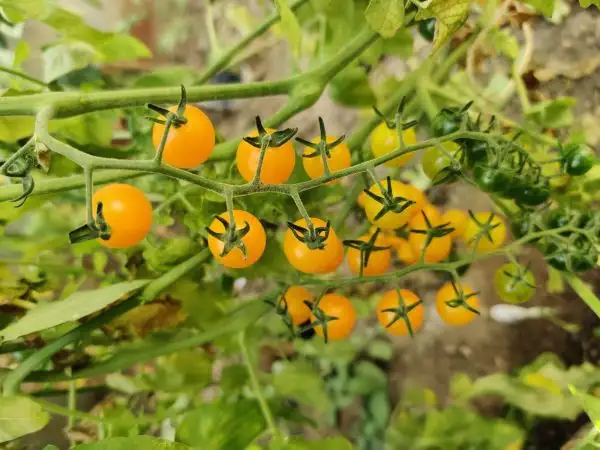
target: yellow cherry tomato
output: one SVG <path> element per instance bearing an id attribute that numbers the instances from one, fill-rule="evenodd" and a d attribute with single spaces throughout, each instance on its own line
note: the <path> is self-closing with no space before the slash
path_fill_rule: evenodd
<path id="1" fill-rule="evenodd" d="M 271 147 L 266 151 L 261 172 L 261 182 L 267 184 L 283 184 L 289 179 L 293 172 L 295 164 L 296 156 L 292 142 L 289 141 L 278 147 Z M 236 157 L 236 163 L 238 170 L 243 178 L 249 182 L 253 179 L 256 173 L 261 150 L 242 140 L 238 146 Z M 250 134 L 250 137 L 259 136 L 256 130 Z M 271 129 L 267 129 L 267 133 L 273 133 L 277 130 Z"/>
<path id="2" fill-rule="evenodd" d="M 443 285 L 438 291 L 436 295 L 436 310 L 443 321 L 448 324 L 454 326 L 462 326 L 467 324 L 474 320 L 478 315 L 464 306 L 453 306 L 449 304 L 458 299 L 459 297 L 452 284 L 448 282 Z M 478 311 L 480 307 L 480 302 L 478 297 L 475 295 L 467 298 L 466 303 L 468 306 Z M 456 287 L 465 297 L 475 292 L 471 287 L 463 283 L 457 283 Z"/>
<path id="3" fill-rule="evenodd" d="M 395 129 L 391 129 L 383 122 L 374 129 L 370 139 L 371 145 L 371 149 L 375 157 L 380 157 L 400 149 L 400 141 L 397 133 Z M 415 152 L 411 152 L 400 156 L 384 163 L 384 165 L 391 167 L 404 167 L 414 156 Z M 410 128 L 402 132 L 402 138 L 405 146 L 410 146 L 416 144 L 417 138 L 414 129 Z"/>
<path id="4" fill-rule="evenodd" d="M 430 263 L 441 262 L 449 257 L 452 245 L 452 238 L 448 235 L 433 238 L 425 250 L 424 261 Z M 420 258 L 421 253 L 427 242 L 427 236 L 424 234 L 411 232 L 408 241 L 415 255 Z M 439 226 L 444 223 L 438 210 L 433 205 L 427 204 L 422 210 L 426 215 L 432 227 Z M 413 218 L 409 223 L 410 229 L 417 230 L 427 230 L 428 226 L 424 216 L 421 212 Z"/>
<path id="5" fill-rule="evenodd" d="M 404 317 L 396 319 L 397 313 L 390 311 L 385 311 L 391 309 L 398 309 L 401 305 L 397 289 L 385 292 L 378 305 L 377 310 L 377 317 L 379 322 L 386 330 L 389 334 L 397 336 L 404 336 L 410 334 Z M 407 309 L 416 304 L 408 313 L 407 317 L 413 332 L 417 332 L 423 326 L 424 310 L 419 298 L 415 293 L 405 289 L 400 289 L 400 294 L 404 302 L 404 307 Z"/>
<path id="6" fill-rule="evenodd" d="M 333 293 L 324 295 L 319 303 L 318 308 L 327 316 L 337 318 L 327 322 L 327 337 L 329 341 L 334 341 L 341 340 L 349 336 L 351 333 L 356 321 L 356 312 L 351 302 L 344 296 Z M 316 334 L 321 337 L 324 337 L 323 325 L 317 325 L 314 328 Z M 311 321 L 314 322 L 318 319 L 311 313 Z"/>
<path id="7" fill-rule="evenodd" d="M 372 198 L 367 196 L 365 200 L 365 212 L 370 222 L 384 230 L 391 230 L 399 228 L 406 224 L 410 219 L 416 215 L 426 202 L 426 199 L 422 191 L 412 185 L 408 185 L 396 180 L 391 180 L 391 197 L 400 197 L 415 202 L 399 213 L 391 211 L 386 212 L 383 216 L 375 220 L 376 215 L 380 212 L 384 205 Z M 378 184 L 374 184 L 368 189 L 374 194 L 381 197 L 382 192 Z M 387 183 L 384 179 L 382 183 L 384 190 L 387 190 Z"/>
<path id="8" fill-rule="evenodd" d="M 371 252 L 366 266 L 363 267 L 363 276 L 374 276 L 383 274 L 388 271 L 391 265 L 391 250 L 389 249 L 377 250 Z M 360 274 L 361 258 L 361 254 L 360 250 L 351 247 L 348 248 L 346 257 L 350 270 L 355 274 Z M 374 245 L 378 247 L 385 247 L 390 246 L 390 243 L 385 236 L 379 235 L 375 241 Z M 371 237 L 370 235 L 359 237 L 357 240 L 364 242 L 368 242 Z"/>
<path id="9" fill-rule="evenodd" d="M 215 145 L 215 132 L 213 124 L 206 114 L 202 110 L 190 105 L 186 105 L 184 115 L 188 122 L 179 126 L 171 126 L 163 152 L 163 161 L 171 166 L 183 169 L 189 169 L 195 167 L 204 162 L 208 159 Z M 164 132 L 165 126 L 161 124 L 155 123 L 152 132 L 152 141 L 155 148 L 158 149 Z M 176 113 L 178 106 L 176 105 L 169 108 L 169 111 Z"/>
<path id="10" fill-rule="evenodd" d="M 216 260 L 226 267 L 237 269 L 246 268 L 256 263 L 262 256 L 266 247 L 266 234 L 263 226 L 259 220 L 254 215 L 242 210 L 233 210 L 236 230 L 242 230 L 247 224 L 249 227 L 249 231 L 242 239 L 245 249 L 245 254 L 240 247 L 235 247 L 225 255 L 221 255 L 225 246 L 224 242 L 211 235 L 208 236 L 208 243 L 209 249 Z M 216 219 L 214 219 L 209 228 L 217 233 L 224 233 L 226 229 L 223 223 Z M 229 212 L 224 212 L 219 216 L 229 222 Z"/>
<path id="11" fill-rule="evenodd" d="M 332 173 L 350 167 L 352 163 L 350 149 L 343 141 L 330 151 L 330 157 L 327 158 L 328 166 Z M 310 155 L 316 151 L 308 146 L 304 149 L 302 161 L 304 168 L 308 176 L 312 179 L 320 178 L 325 175 L 325 171 L 321 154 L 311 157 L 306 157 L 306 155 Z M 331 136 L 327 136 L 326 141 L 330 143 L 334 142 L 339 137 Z M 320 142 L 320 138 L 314 138 L 311 142 L 316 143 Z"/>
<path id="12" fill-rule="evenodd" d="M 477 252 L 483 253 L 491 251 L 501 247 L 504 243 L 506 239 L 506 226 L 504 220 L 496 214 L 489 212 L 480 212 L 474 214 L 476 222 L 469 216 L 464 232 L 463 237 L 466 244 Z M 489 228 L 489 237 L 486 233 L 481 234 L 482 228 Z M 490 219 L 493 214 L 493 217 L 490 224 L 486 225 Z M 476 237 L 481 236 L 480 239 Z"/>
<path id="13" fill-rule="evenodd" d="M 416 255 L 411 246 L 407 240 L 399 237 L 394 236 L 394 237 L 390 239 L 391 244 L 394 249 L 399 260 L 405 265 L 411 265 L 417 263 L 420 255 Z"/>
<path id="14" fill-rule="evenodd" d="M 302 286 L 290 286 L 286 291 L 284 295 L 285 303 L 287 307 L 287 313 L 291 319 L 294 325 L 299 325 L 308 321 L 311 315 L 311 309 L 306 305 L 306 301 L 312 303 L 314 299 L 311 293 L 307 289 Z"/>
<path id="15" fill-rule="evenodd" d="M 114 183 L 103 187 L 94 193 L 92 201 L 94 216 L 96 215 L 98 203 L 102 202 L 102 215 L 110 229 L 110 236 L 109 240 L 97 239 L 103 246 L 111 248 L 127 248 L 135 245 L 142 241 L 151 229 L 152 221 L 152 206 L 142 191 L 132 186 L 121 183 Z"/>
<path id="16" fill-rule="evenodd" d="M 449 223 L 454 230 L 450 235 L 452 238 L 463 237 L 469 217 L 464 211 L 457 209 L 450 209 L 443 214 L 441 219 L 442 223 Z"/>

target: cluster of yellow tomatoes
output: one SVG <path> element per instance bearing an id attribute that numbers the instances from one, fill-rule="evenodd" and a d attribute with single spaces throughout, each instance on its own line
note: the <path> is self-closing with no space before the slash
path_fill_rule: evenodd
<path id="1" fill-rule="evenodd" d="M 415 187 L 396 180 L 375 183 L 358 200 L 372 226 L 371 232 L 355 241 L 366 244 L 371 240 L 371 251 L 366 259 L 363 247 L 350 247 L 346 253 L 347 265 L 353 273 L 368 277 L 384 274 L 392 265 L 392 248 L 396 251 L 401 262 L 408 265 L 421 261 L 429 263 L 444 261 L 449 257 L 453 238 L 462 238 L 473 251 L 486 252 L 502 246 L 506 236 L 505 221 L 491 213 L 477 213 L 470 217 L 460 210 L 441 212 L 427 201 L 425 194 Z M 102 214 L 110 229 L 110 237 L 100 241 L 106 246 L 116 248 L 130 247 L 140 242 L 149 232 L 152 222 L 152 207 L 143 192 L 129 185 L 117 183 L 100 188 L 93 196 L 94 212 L 98 203 L 102 202 Z M 228 268 L 241 269 L 255 264 L 262 256 L 266 247 L 266 233 L 259 219 L 243 209 L 223 212 L 209 227 L 208 246 L 215 259 Z M 335 272 L 344 260 L 343 242 L 325 220 L 312 216 L 309 223 L 304 217 L 293 224 L 320 242 L 316 246 L 298 237 L 291 227 L 284 233 L 283 249 L 288 262 L 301 273 L 324 274 Z M 186 122 L 169 130 L 163 149 L 163 161 L 172 166 L 185 169 L 197 166 L 208 159 L 215 144 L 215 131 L 210 119 L 199 109 L 188 105 L 185 109 Z M 355 314 L 351 303 L 343 296 L 332 293 L 325 295 L 311 308 L 314 299 L 304 287 L 291 287 L 282 298 L 287 312 L 295 325 L 315 318 L 315 310 L 322 317 L 335 317 L 325 325 L 328 339 L 341 339 L 349 334 L 355 322 Z M 411 334 L 423 325 L 423 308 L 419 297 L 407 289 L 388 291 L 382 298 L 377 311 L 378 320 L 394 335 Z M 443 320 L 452 325 L 464 325 L 476 317 L 478 301 L 471 288 L 463 284 L 448 283 L 437 292 L 436 308 Z M 296 156 L 290 141 L 278 147 L 268 148 L 264 157 L 261 174 L 261 183 L 285 184 L 293 172 Z M 249 182 L 254 178 L 259 163 L 260 149 L 242 141 L 238 146 L 236 161 L 241 176 Z M 371 147 L 375 156 L 381 156 L 397 149 L 400 143 L 397 132 L 382 123 L 371 135 Z M 329 150 L 326 159 L 331 173 L 351 166 L 350 149 L 342 142 Z M 304 169 L 310 178 L 321 178 L 325 172 L 323 157 L 305 157 L 315 150 L 307 146 L 303 160 Z M 383 204 L 376 199 L 404 199 L 406 207 L 386 210 L 382 215 Z M 156 123 L 151 136 L 157 149 L 163 140 L 164 124 Z M 432 239 L 427 234 L 428 228 L 450 226 L 452 231 Z M 403 130 L 402 139 L 407 146 L 416 143 L 414 129 Z M 387 162 L 389 166 L 403 166 L 413 157 L 411 153 Z M 481 235 L 482 223 L 491 224 L 489 233 Z M 323 335 L 323 323 L 314 326 L 317 334 Z M 327 136 L 327 143 L 335 142 L 338 138 Z M 396 230 L 404 232 L 404 238 L 397 235 Z"/>

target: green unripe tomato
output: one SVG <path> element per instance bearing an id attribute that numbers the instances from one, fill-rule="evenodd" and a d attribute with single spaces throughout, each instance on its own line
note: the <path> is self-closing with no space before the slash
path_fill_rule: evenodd
<path id="1" fill-rule="evenodd" d="M 457 180 L 457 175 L 462 157 L 461 153 L 462 151 L 459 145 L 451 141 L 446 141 L 436 146 L 428 147 L 424 152 L 422 158 L 422 164 L 423 170 L 429 179 L 436 184 L 443 183 L 449 183 Z"/>
<path id="2" fill-rule="evenodd" d="M 435 35 L 436 21 L 434 18 L 423 20 L 418 22 L 418 30 L 421 36 L 426 40 L 430 42 L 434 40 Z"/>
<path id="3" fill-rule="evenodd" d="M 536 286 L 535 279 L 532 272 L 519 265 L 508 263 L 500 267 L 496 272 L 494 278 L 494 282 L 495 290 L 503 301 L 513 304 L 518 304 L 526 302 L 530 300 L 535 292 Z"/>
<path id="4" fill-rule="evenodd" d="M 583 175 L 589 171 L 593 166 L 595 164 L 596 158 L 594 151 L 588 146 L 584 144 L 568 144 L 563 151 L 563 162 L 565 170 L 568 174 L 576 176 Z"/>

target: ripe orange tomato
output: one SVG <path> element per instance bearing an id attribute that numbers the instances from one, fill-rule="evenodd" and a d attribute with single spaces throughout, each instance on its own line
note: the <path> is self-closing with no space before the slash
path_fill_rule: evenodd
<path id="1" fill-rule="evenodd" d="M 308 321 L 311 315 L 311 309 L 303 302 L 307 301 L 312 303 L 314 299 L 311 293 L 305 288 L 301 286 L 290 286 L 284 294 L 285 303 L 283 304 L 287 306 L 287 313 L 291 319 L 294 325 L 299 325 Z"/>
<path id="2" fill-rule="evenodd" d="M 389 249 L 371 251 L 367 265 L 363 269 L 363 276 L 373 276 L 380 275 L 388 271 L 391 265 L 391 250 Z M 347 251 L 347 260 L 350 270 L 355 274 L 360 274 L 361 256 L 361 251 L 355 248 L 350 247 Z M 379 235 L 375 241 L 374 245 L 378 247 L 385 247 L 390 246 L 390 242 L 384 236 Z M 357 240 L 367 243 L 371 237 L 367 235 L 359 237 Z"/>
<path id="3" fill-rule="evenodd" d="M 266 152 L 263 162 L 260 179 L 262 183 L 269 184 L 283 184 L 289 179 L 293 172 L 295 164 L 296 156 L 292 142 L 289 141 L 278 147 L 269 147 Z M 238 170 L 243 178 L 249 182 L 255 177 L 261 150 L 242 140 L 238 146 L 236 157 L 236 163 Z M 259 136 L 256 130 L 249 135 L 252 137 Z M 267 129 L 267 133 L 273 133 L 277 130 L 271 129 Z"/>
<path id="4" fill-rule="evenodd" d="M 184 112 L 184 116 L 188 122 L 177 127 L 171 125 L 163 153 L 163 161 L 171 166 L 183 169 L 189 169 L 195 167 L 204 162 L 208 159 L 215 145 L 215 132 L 213 124 L 206 114 L 201 110 L 191 105 L 187 105 Z M 155 148 L 158 149 L 164 132 L 164 125 L 155 123 L 152 132 L 152 141 Z M 176 105 L 169 108 L 169 111 L 176 112 L 178 107 Z"/>
<path id="5" fill-rule="evenodd" d="M 109 226 L 111 235 L 108 240 L 98 239 L 101 244 L 110 248 L 125 248 L 133 246 L 142 241 L 151 229 L 152 221 L 152 206 L 142 191 L 130 185 L 119 183 L 107 185 L 96 191 L 92 198 L 94 217 L 95 217 L 98 203 L 102 203 L 102 215 Z"/>
<path id="6" fill-rule="evenodd" d="M 441 262 L 449 257 L 452 245 L 452 238 L 448 235 L 440 237 L 436 237 L 430 242 L 425 251 L 424 257 L 424 261 L 430 263 Z M 424 234 L 411 232 L 408 240 L 415 256 L 419 260 L 422 250 L 427 242 L 427 236 Z M 422 209 L 433 227 L 438 226 L 444 223 L 438 210 L 432 205 L 426 204 Z M 428 226 L 422 213 L 418 213 L 409 223 L 409 228 L 416 230 L 427 230 Z"/>
<path id="7" fill-rule="evenodd" d="M 335 271 L 343 261 L 344 252 L 342 242 L 337 236 L 334 230 L 331 229 L 328 237 L 324 242 L 324 248 L 320 249 L 310 249 L 306 243 L 300 242 L 289 228 L 284 235 L 284 253 L 290 264 L 300 271 L 309 274 L 320 274 L 329 273 Z M 315 228 L 326 227 L 326 222 L 318 218 L 310 218 Z M 304 219 L 300 219 L 295 222 L 296 225 L 306 228 L 308 227 Z"/>
<path id="8" fill-rule="evenodd" d="M 332 293 L 324 295 L 319 303 L 318 307 L 326 316 L 335 317 L 338 319 L 327 322 L 327 339 L 333 341 L 344 339 L 350 335 L 355 324 L 356 320 L 356 312 L 351 302 L 345 296 Z M 321 337 L 324 337 L 323 325 L 316 325 L 314 328 L 316 334 Z M 318 320 L 311 312 L 311 320 L 313 323 Z"/>
<path id="9" fill-rule="evenodd" d="M 481 212 L 473 214 L 478 221 L 476 222 L 470 216 L 467 222 L 463 236 L 465 243 L 471 248 L 480 253 L 492 251 L 502 246 L 506 239 L 506 226 L 504 220 L 496 214 L 494 214 L 490 225 L 495 227 L 490 230 L 491 239 L 485 234 L 482 235 L 478 242 L 476 238 L 482 229 L 481 224 L 487 224 L 493 213 L 489 212 Z"/>
<path id="10" fill-rule="evenodd" d="M 371 149 L 375 157 L 380 157 L 400 149 L 400 141 L 396 129 L 390 129 L 385 122 L 381 122 L 375 129 L 371 135 Z M 416 152 L 408 153 L 384 163 L 384 165 L 391 167 L 404 167 L 414 156 Z M 409 128 L 402 132 L 403 142 L 405 146 L 410 146 L 416 144 L 417 140 L 416 134 L 413 128 Z"/>
<path id="11" fill-rule="evenodd" d="M 405 265 L 409 265 L 417 263 L 420 255 L 415 254 L 411 246 L 407 240 L 399 237 L 395 236 L 387 239 L 390 239 L 392 247 L 396 250 L 396 254 L 399 260 Z"/>
<path id="12" fill-rule="evenodd" d="M 451 283 L 448 282 L 439 289 L 436 295 L 436 309 L 439 315 L 445 323 L 455 326 L 460 326 L 468 324 L 475 319 L 479 315 L 467 309 L 464 305 L 455 306 L 451 306 L 447 303 L 457 300 L 459 296 L 455 291 Z M 467 305 L 475 310 L 479 310 L 480 306 L 480 302 L 478 297 L 475 295 L 469 297 L 466 301 Z M 463 292 L 464 296 L 466 296 L 474 293 L 474 290 L 469 286 L 463 283 L 457 283 L 456 286 L 458 290 Z"/>
<path id="13" fill-rule="evenodd" d="M 365 212 L 370 222 L 384 230 L 391 230 L 399 228 L 404 225 L 421 210 L 426 201 L 426 199 L 422 191 L 411 185 L 408 185 L 396 180 L 391 180 L 391 195 L 394 197 L 401 197 L 415 202 L 398 214 L 390 210 L 377 220 L 374 219 L 384 206 L 371 197 L 367 196 L 365 200 Z M 375 195 L 382 196 L 382 192 L 378 184 L 374 184 L 368 189 Z M 387 183 L 384 179 L 382 183 L 384 189 L 387 190 Z"/>
<path id="14" fill-rule="evenodd" d="M 249 225 L 249 231 L 242 239 L 246 252 L 245 256 L 240 247 L 235 247 L 225 255 L 221 256 L 225 243 L 210 234 L 208 240 L 209 249 L 216 260 L 226 267 L 236 269 L 246 268 L 254 264 L 260 259 L 264 252 L 266 245 L 266 234 L 263 226 L 259 220 L 253 215 L 243 210 L 233 210 L 235 225 L 237 231 L 242 230 L 246 225 Z M 212 222 L 209 228 L 216 233 L 222 233 L 226 231 L 225 225 L 215 218 Z M 225 212 L 219 216 L 229 222 L 229 213 Z"/>
<path id="15" fill-rule="evenodd" d="M 385 311 L 389 309 L 397 309 L 401 307 L 400 299 L 398 294 L 398 290 L 390 290 L 385 293 L 378 304 L 377 311 L 377 316 L 378 320 L 388 333 L 397 336 L 404 336 L 410 334 L 405 318 L 401 317 L 396 320 L 396 312 Z M 413 332 L 417 331 L 423 326 L 424 311 L 423 307 L 418 296 L 409 290 L 404 289 L 400 289 L 400 294 L 404 302 L 405 311 L 409 309 L 411 306 L 417 304 L 406 315 L 411 326 Z"/>
<path id="16" fill-rule="evenodd" d="M 466 228 L 467 222 L 469 218 L 467 214 L 463 211 L 458 209 L 451 209 L 442 214 L 442 223 L 449 223 L 454 229 L 454 231 L 449 235 L 453 238 L 462 237 Z"/>
<path id="17" fill-rule="evenodd" d="M 330 151 L 331 157 L 327 159 L 329 168 L 332 173 L 350 167 L 352 163 L 350 149 L 343 141 Z M 321 154 L 310 158 L 304 156 L 302 159 L 303 166 L 308 176 L 312 179 L 320 178 L 325 175 L 325 171 Z M 303 155 L 308 155 L 313 153 L 316 151 L 308 146 L 304 150 Z M 327 143 L 331 143 L 339 138 L 332 136 L 326 136 Z M 321 139 L 317 137 L 312 140 L 313 143 L 319 143 Z"/>

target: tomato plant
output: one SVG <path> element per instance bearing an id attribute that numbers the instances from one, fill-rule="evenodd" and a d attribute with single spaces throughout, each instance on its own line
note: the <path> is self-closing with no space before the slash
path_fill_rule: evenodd
<path id="1" fill-rule="evenodd" d="M 430 310 L 451 326 L 467 325 L 481 313 L 498 324 L 489 331 L 526 319 L 544 320 L 580 338 L 593 330 L 561 319 L 562 307 L 520 306 L 546 285 L 556 301 L 566 285 L 600 316 L 600 300 L 579 273 L 597 269 L 600 249 L 599 170 L 589 116 L 575 117 L 594 96 L 574 107 L 575 97 L 551 98 L 531 37 L 544 15 L 558 31 L 578 7 L 557 2 L 414 0 L 207 2 L 198 10 L 182 2 L 155 2 L 150 15 L 144 2 L 129 2 L 128 17 L 105 17 L 104 1 L 87 1 L 96 18 L 76 13 L 65 2 L 0 0 L 0 308 L 1 363 L 0 440 L 12 449 L 28 445 L 19 438 L 45 428 L 51 413 L 70 417 L 64 435 L 71 449 L 314 448 L 356 449 L 433 447 L 445 449 L 535 447 L 523 430 L 556 405 L 560 419 L 579 417 L 592 398 L 595 365 L 588 363 L 585 376 L 543 365 L 493 383 L 460 377 L 450 383 L 452 396 L 445 411 L 436 409 L 430 393 L 422 393 L 424 408 L 409 394 L 395 407 L 388 392 L 398 366 L 405 368 L 409 385 L 420 363 L 443 356 L 389 338 L 415 334 L 433 344 L 458 342 L 447 328 L 443 340 L 423 324 Z M 505 392 L 507 401 L 519 403 L 511 420 L 481 419 L 463 400 L 471 394 Z M 86 414 L 76 410 L 78 396 L 97 390 L 109 395 Z M 105 21 L 126 24 L 132 35 L 89 25 Z M 484 260 L 500 256 L 507 262 L 493 274 Z M 312 428 L 327 439 L 305 440 L 303 431 Z M 525 257 L 540 262 L 535 271 L 519 264 Z M 46 395 L 65 399 L 66 408 L 43 400 Z M 502 306 L 486 286 L 492 280 Z M 543 389 L 562 397 L 545 401 Z M 52 30 L 42 42 L 31 37 Z M 573 385 L 587 393 L 570 394 Z M 296 165 L 296 146 L 303 163 Z"/>

